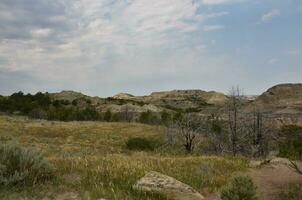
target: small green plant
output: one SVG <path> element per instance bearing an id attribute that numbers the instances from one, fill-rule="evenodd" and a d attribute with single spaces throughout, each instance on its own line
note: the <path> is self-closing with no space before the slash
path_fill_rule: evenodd
<path id="1" fill-rule="evenodd" d="M 302 198 L 302 185 L 301 183 L 299 184 L 294 184 L 290 185 L 287 189 L 282 191 L 280 195 L 280 199 L 283 200 L 301 200 Z"/>
<path id="2" fill-rule="evenodd" d="M 255 200 L 257 199 L 256 194 L 256 188 L 253 183 L 252 179 L 248 176 L 236 176 L 238 177 L 234 177 L 231 179 L 229 181 L 222 189 L 221 194 L 221 199 L 224 200 Z"/>
<path id="3" fill-rule="evenodd" d="M 4 186 L 15 185 L 34 185 L 38 182 L 42 182 L 48 179 L 52 176 L 54 170 L 52 166 L 48 161 L 44 159 L 42 155 L 35 150 L 21 147 L 15 144 L 0 144 L 0 185 L 6 185 Z"/>
<path id="4" fill-rule="evenodd" d="M 153 151 L 154 150 L 159 146 L 159 142 L 155 140 L 148 139 L 140 137 L 136 137 L 134 138 L 129 138 L 126 143 L 128 149 L 133 150 Z"/>

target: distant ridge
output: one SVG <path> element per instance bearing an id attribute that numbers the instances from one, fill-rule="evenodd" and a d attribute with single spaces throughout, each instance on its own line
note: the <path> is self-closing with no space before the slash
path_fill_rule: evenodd
<path id="1" fill-rule="evenodd" d="M 289 83 L 287 84 L 282 84 L 276 85 L 270 88 L 265 92 L 258 97 L 256 98 L 255 103 L 256 105 L 260 106 L 265 110 L 278 114 L 302 114 L 302 84 L 300 83 Z"/>
<path id="2" fill-rule="evenodd" d="M 86 105 L 85 101 L 87 100 L 101 112 L 108 110 L 111 110 L 115 112 L 119 112 L 124 109 L 126 106 L 136 112 L 145 112 L 147 109 L 155 112 L 159 112 L 165 109 L 174 111 L 199 112 L 206 114 L 223 107 L 228 100 L 228 96 L 222 93 L 213 91 L 205 91 L 197 89 L 188 90 L 177 90 L 153 92 L 149 95 L 141 96 L 137 96 L 127 93 L 119 93 L 109 98 L 93 97 L 88 96 L 79 92 L 67 90 L 56 93 L 51 93 L 50 97 L 56 100 L 66 100 L 71 101 L 76 100 L 82 104 Z M 302 83 L 290 83 L 288 84 L 280 84 L 272 87 L 262 94 L 258 96 L 253 95 L 249 96 L 248 95 L 244 96 L 245 102 L 245 107 L 247 111 L 251 111 L 255 106 L 260 107 L 262 111 L 277 114 L 302 114 Z"/>
<path id="3" fill-rule="evenodd" d="M 79 92 L 77 92 L 69 90 L 64 90 L 58 93 L 52 93 L 50 94 L 52 98 L 56 99 L 57 100 L 64 100 L 73 101 L 75 99 L 83 97 L 89 97 Z"/>
<path id="4" fill-rule="evenodd" d="M 112 98 L 117 99 L 130 99 L 134 97 L 135 96 L 127 93 L 119 93 L 113 96 L 112 97 Z"/>

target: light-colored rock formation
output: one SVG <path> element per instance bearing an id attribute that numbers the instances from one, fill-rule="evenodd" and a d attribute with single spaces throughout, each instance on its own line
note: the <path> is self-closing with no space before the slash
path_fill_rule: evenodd
<path id="1" fill-rule="evenodd" d="M 148 172 L 145 176 L 138 180 L 136 184 L 133 186 L 135 189 L 159 192 L 165 194 L 169 199 L 180 200 L 203 200 L 204 198 L 203 196 L 188 185 L 181 182 L 171 177 L 162 174 L 157 172 L 151 171 L 152 172 Z"/>
<path id="2" fill-rule="evenodd" d="M 135 96 L 132 95 L 127 93 L 120 93 L 115 95 L 111 98 L 116 99 L 130 99 Z"/>

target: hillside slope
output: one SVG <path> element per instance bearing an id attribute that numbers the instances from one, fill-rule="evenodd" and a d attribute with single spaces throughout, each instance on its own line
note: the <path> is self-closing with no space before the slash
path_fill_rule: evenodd
<path id="1" fill-rule="evenodd" d="M 273 87 L 269 89 L 257 98 L 256 99 L 254 103 L 258 106 L 260 106 L 263 110 L 277 114 L 302 114 L 302 84 L 281 84 Z"/>
<path id="2" fill-rule="evenodd" d="M 208 114 L 219 109 L 224 106 L 228 99 L 227 95 L 215 91 L 191 90 L 171 90 L 173 91 L 154 92 L 149 95 L 143 96 L 136 96 L 126 93 L 120 93 L 109 98 L 91 97 L 77 92 L 69 91 L 63 91 L 59 93 L 50 94 L 52 98 L 58 100 L 66 100 L 71 102 L 75 100 L 79 101 L 79 105 L 86 105 L 88 100 L 91 105 L 96 107 L 98 111 L 103 112 L 110 110 L 113 112 L 121 112 L 126 109 L 132 112 L 145 112 L 149 110 L 153 112 L 160 112 L 164 110 L 188 112 L 200 112 L 204 114 Z M 302 115 L 302 84 L 282 84 L 274 86 L 259 96 L 246 96 L 245 99 L 246 111 L 252 111 L 255 106 L 260 107 L 262 111 L 274 114 L 289 114 Z"/>
<path id="3" fill-rule="evenodd" d="M 212 91 L 208 92 L 200 90 L 171 90 L 173 91 L 154 92 L 147 96 L 139 96 L 131 97 L 130 99 L 158 106 L 168 109 L 175 110 L 180 110 L 188 112 L 195 112 L 204 110 L 210 107 L 220 106 L 224 104 L 227 100 L 227 98 L 224 94 Z"/>

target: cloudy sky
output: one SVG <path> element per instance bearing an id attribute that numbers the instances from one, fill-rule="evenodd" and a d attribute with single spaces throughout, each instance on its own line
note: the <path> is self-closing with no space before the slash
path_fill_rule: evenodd
<path id="1" fill-rule="evenodd" d="M 25 92 L 73 90 L 80 91 L 89 95 L 108 96 L 120 92 L 127 92 L 137 95 L 147 94 L 153 91 L 176 89 L 199 89 L 226 92 L 231 86 L 238 85 L 248 94 L 259 94 L 274 84 L 288 82 L 302 82 L 302 0 L 296 0 L 107 0 L 0 0 L 0 94 L 6 95 L 21 90 Z"/>

